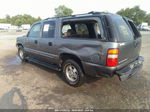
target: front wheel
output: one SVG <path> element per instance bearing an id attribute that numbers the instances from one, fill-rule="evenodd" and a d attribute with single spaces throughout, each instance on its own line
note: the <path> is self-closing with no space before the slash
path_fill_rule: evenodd
<path id="1" fill-rule="evenodd" d="M 18 55 L 22 61 L 27 61 L 26 56 L 24 50 L 25 49 L 21 46 L 19 46 L 18 49 Z"/>
<path id="2" fill-rule="evenodd" d="M 75 87 L 82 85 L 84 82 L 85 77 L 83 72 L 81 68 L 78 63 L 73 60 L 66 60 L 63 64 L 62 68 L 63 66 L 63 73 L 68 84 Z"/>

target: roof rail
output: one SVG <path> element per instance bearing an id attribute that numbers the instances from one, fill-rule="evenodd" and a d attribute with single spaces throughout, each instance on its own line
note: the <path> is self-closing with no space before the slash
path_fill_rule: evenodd
<path id="1" fill-rule="evenodd" d="M 88 12 L 88 14 L 100 14 L 102 12 L 90 11 L 92 12 Z"/>
<path id="2" fill-rule="evenodd" d="M 71 15 L 71 17 L 76 17 L 81 16 L 92 15 L 89 13 L 85 13 L 83 14 L 79 14 Z"/>
<path id="3" fill-rule="evenodd" d="M 51 19 L 49 18 L 45 18 L 47 19 L 43 19 L 46 20 Z"/>
<path id="4" fill-rule="evenodd" d="M 87 13 L 82 14 L 70 15 L 73 17 L 81 16 L 85 16 L 95 14 L 100 14 L 101 12 L 92 11 Z"/>
<path id="5" fill-rule="evenodd" d="M 101 12 L 92 11 L 87 13 L 81 14 L 77 14 L 68 16 L 60 17 L 54 17 L 43 19 L 46 20 L 56 18 L 61 18 L 74 17 L 86 16 L 96 14 L 100 14 Z"/>
<path id="6" fill-rule="evenodd" d="M 51 19 L 60 18 L 58 17 L 49 17 L 43 20 L 47 20 Z"/>

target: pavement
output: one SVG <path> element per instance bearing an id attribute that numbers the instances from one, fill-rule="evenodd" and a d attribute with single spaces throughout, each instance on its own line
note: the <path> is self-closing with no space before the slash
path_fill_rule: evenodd
<path id="1" fill-rule="evenodd" d="M 92 109 L 150 109 L 150 49 L 149 51 L 150 45 L 150 32 L 142 32 L 143 39 L 142 43 L 141 54 L 145 59 L 144 65 L 142 71 L 135 76 L 128 80 L 121 82 L 117 76 L 110 78 L 94 78 L 88 77 L 87 81 L 80 87 L 74 88 L 65 83 L 63 77 L 61 73 L 29 62 L 25 63 L 20 60 L 17 55 L 17 50 L 15 44 L 17 36 L 24 35 L 26 32 L 11 33 L 13 32 L 0 32 L 0 109 L 60 109 L 76 109 L 74 108 L 83 109 L 87 109 L 85 108 Z"/>

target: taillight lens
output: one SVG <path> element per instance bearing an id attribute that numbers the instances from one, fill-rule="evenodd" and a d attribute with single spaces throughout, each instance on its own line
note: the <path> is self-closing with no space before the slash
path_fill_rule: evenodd
<path id="1" fill-rule="evenodd" d="M 117 66 L 118 64 L 118 58 L 119 50 L 117 49 L 109 49 L 107 53 L 107 55 L 106 66 L 113 67 Z"/>

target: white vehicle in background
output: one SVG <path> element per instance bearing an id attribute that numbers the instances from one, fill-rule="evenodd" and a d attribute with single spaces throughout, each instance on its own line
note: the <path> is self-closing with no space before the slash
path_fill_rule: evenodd
<path id="1" fill-rule="evenodd" d="M 9 30 L 15 30 L 19 27 L 17 26 L 11 25 L 9 28 Z"/>
<path id="2" fill-rule="evenodd" d="M 16 30 L 16 32 L 22 32 L 23 28 L 22 27 L 18 27 Z"/>
<path id="3" fill-rule="evenodd" d="M 11 24 L 5 23 L 0 23 L 0 29 L 3 30 L 8 30 L 11 26 Z"/>
<path id="4" fill-rule="evenodd" d="M 145 31 L 150 31 L 150 26 L 149 28 L 148 23 L 143 23 L 139 25 L 136 27 L 140 30 Z"/>
<path id="5" fill-rule="evenodd" d="M 21 26 L 23 30 L 29 30 L 31 26 L 30 24 L 22 24 Z"/>

